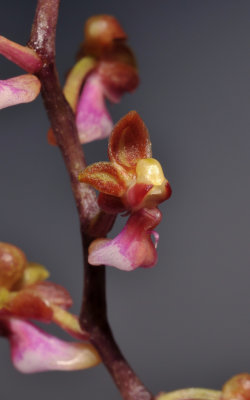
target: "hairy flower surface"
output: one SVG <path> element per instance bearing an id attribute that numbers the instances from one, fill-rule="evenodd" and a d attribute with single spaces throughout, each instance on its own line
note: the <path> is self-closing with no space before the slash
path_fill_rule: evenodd
<path id="1" fill-rule="evenodd" d="M 131 111 L 117 123 L 110 137 L 108 152 L 110 162 L 99 162 L 89 166 L 80 174 L 79 178 L 81 182 L 88 183 L 95 187 L 100 193 L 98 201 L 100 206 L 104 211 L 115 214 L 127 210 L 133 212 L 145 207 L 148 208 L 154 208 L 160 203 L 169 198 L 171 194 L 171 189 L 168 181 L 164 176 L 160 163 L 156 160 L 152 158 L 151 145 L 147 129 L 137 112 Z"/>
<path id="2" fill-rule="evenodd" d="M 132 52 L 126 43 L 127 37 L 121 26 L 114 17 L 107 15 L 98 15 L 88 19 L 86 23 L 84 32 L 85 38 L 78 55 L 78 61 L 68 74 L 64 89 L 64 94 L 76 116 L 76 122 L 79 138 L 81 143 L 86 143 L 97 139 L 101 139 L 109 136 L 112 130 L 113 124 L 105 103 L 106 98 L 113 103 L 117 103 L 125 93 L 134 91 L 138 85 L 139 81 L 135 59 Z M 52 130 L 50 129 L 48 135 L 49 143 L 56 145 L 56 140 Z"/>
<path id="3" fill-rule="evenodd" d="M 37 320 L 43 322 L 54 322 L 74 337 L 83 340 L 88 339 L 88 335 L 81 330 L 77 318 L 66 310 L 72 305 L 72 300 L 68 292 L 59 285 L 46 281 L 49 275 L 48 271 L 42 265 L 28 262 L 24 253 L 18 248 L 8 243 L 0 242 L 0 335 L 8 338 L 10 343 L 13 363 L 21 372 L 34 372 L 53 369 L 66 370 L 87 368 L 100 362 L 99 357 L 92 345 L 86 342 L 81 343 L 65 342 L 45 333 L 31 324 L 28 320 Z"/>

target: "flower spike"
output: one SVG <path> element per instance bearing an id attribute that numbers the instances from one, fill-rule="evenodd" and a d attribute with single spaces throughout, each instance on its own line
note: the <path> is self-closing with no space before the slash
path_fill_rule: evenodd
<path id="1" fill-rule="evenodd" d="M 154 266 L 157 261 L 157 255 L 156 248 L 159 237 L 157 233 L 152 230 L 161 222 L 161 212 L 156 208 L 153 209 L 143 209 L 131 215 L 124 228 L 118 236 L 112 240 L 108 239 L 97 239 L 89 246 L 89 263 L 93 265 L 101 265 L 103 264 L 115 267 L 121 270 L 130 271 L 140 267 L 146 268 Z M 155 239 L 155 245 L 153 242 L 150 235 L 153 234 Z"/>

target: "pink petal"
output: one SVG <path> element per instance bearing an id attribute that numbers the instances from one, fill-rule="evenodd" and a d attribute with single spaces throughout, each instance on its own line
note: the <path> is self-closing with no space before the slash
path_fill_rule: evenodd
<path id="1" fill-rule="evenodd" d="M 87 79 L 78 103 L 76 114 L 76 121 L 79 137 L 81 143 L 85 143 L 93 141 L 93 140 L 102 139 L 109 136 L 113 128 L 113 124 L 110 116 L 106 107 L 104 99 L 103 88 L 100 78 L 96 73 L 92 73 Z"/>
<path id="2" fill-rule="evenodd" d="M 23 46 L 12 41 L 0 35 L 0 53 L 8 59 L 16 64 L 22 68 L 26 71 L 30 73 L 34 73 L 39 71 L 42 66 L 42 62 L 39 56 L 33 50 L 26 46 Z"/>
<path id="3" fill-rule="evenodd" d="M 25 321 L 13 318 L 10 318 L 7 323 L 8 336 L 10 340 L 11 351 L 11 355 L 14 366 L 21 372 L 26 373 L 30 373 L 54 370 L 75 370 L 88 368 L 96 365 L 100 362 L 100 358 L 94 348 L 88 343 L 80 343 L 66 342 L 59 339 L 44 332 L 33 325 Z"/>
<path id="4" fill-rule="evenodd" d="M 112 266 L 125 271 L 133 270 L 139 267 L 143 267 L 145 268 L 154 266 L 157 261 L 156 245 L 154 245 L 150 235 L 153 233 L 157 244 L 158 240 L 158 235 L 151 231 L 161 221 L 161 212 L 156 208 L 152 209 L 143 209 L 131 215 L 121 233 L 115 239 L 96 239 L 91 245 L 89 249 L 89 263 L 93 265 L 99 265 L 104 264 Z"/>
<path id="5" fill-rule="evenodd" d="M 38 95 L 40 91 L 40 87 L 41 85 L 39 79 L 35 76 L 30 74 L 26 74 L 6 80 L 0 80 L 0 109 L 22 103 L 32 102 Z"/>

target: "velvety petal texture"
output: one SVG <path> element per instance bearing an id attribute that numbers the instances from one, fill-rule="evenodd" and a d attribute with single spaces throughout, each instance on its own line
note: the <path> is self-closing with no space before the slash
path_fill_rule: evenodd
<path id="1" fill-rule="evenodd" d="M 29 74 L 25 74 L 27 75 L 23 75 L 9 79 L 0 81 L 0 109 L 22 103 L 32 102 L 39 94 L 41 85 L 39 80 L 36 76 Z"/>
<path id="2" fill-rule="evenodd" d="M 115 126 L 110 137 L 108 150 L 109 154 L 109 158 L 111 162 L 115 162 L 120 165 L 125 169 L 130 171 L 135 169 L 137 162 L 141 159 L 148 158 L 152 156 L 151 143 L 149 137 L 148 131 L 142 119 L 136 111 L 130 111 L 126 116 L 121 119 Z"/>
<path id="3" fill-rule="evenodd" d="M 93 265 L 99 265 L 104 264 L 115 267 L 121 270 L 130 271 L 142 266 L 145 268 L 154 266 L 157 261 L 156 247 L 159 236 L 152 229 L 158 225 L 161 219 L 161 212 L 156 208 L 154 209 L 143 209 L 131 215 L 121 233 L 114 239 L 98 239 L 93 242 L 89 248 L 89 263 Z M 154 244 L 151 238 L 151 234 L 155 234 L 156 243 Z"/>
<path id="4" fill-rule="evenodd" d="M 100 191 L 98 202 L 103 211 L 111 214 L 115 214 L 125 211 L 134 212 L 144 208 L 155 208 L 162 202 L 168 199 L 171 194 L 171 188 L 168 181 L 165 177 L 160 163 L 155 159 L 151 158 L 151 144 L 146 126 L 136 111 L 131 111 L 120 120 L 115 126 L 111 134 L 109 141 L 108 153 L 110 162 L 101 162 L 90 165 L 83 171 L 79 175 L 79 181 L 90 184 L 96 189 Z"/>
<path id="5" fill-rule="evenodd" d="M 11 348 L 11 355 L 14 366 L 21 372 L 26 373 L 30 373 L 54 370 L 76 370 L 88 368 L 96 365 L 100 362 L 100 358 L 98 354 L 91 344 L 87 343 L 78 343 L 66 342 L 59 339 L 46 333 L 29 323 L 15 318 L 9 318 L 7 325 L 7 330 Z"/>
<path id="6" fill-rule="evenodd" d="M 76 114 L 76 123 L 78 131 L 79 137 L 81 143 L 86 143 L 94 140 L 101 139 L 109 136 L 113 128 L 113 124 L 110 116 L 105 104 L 104 97 L 103 88 L 100 77 L 97 74 L 93 73 L 87 79 L 78 103 Z"/>

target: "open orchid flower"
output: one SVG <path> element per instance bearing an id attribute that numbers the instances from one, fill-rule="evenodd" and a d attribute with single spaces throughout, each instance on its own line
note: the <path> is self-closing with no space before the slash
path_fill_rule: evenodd
<path id="1" fill-rule="evenodd" d="M 101 139 L 110 135 L 113 125 L 111 118 L 105 104 L 105 97 L 113 103 L 119 102 L 124 93 L 134 91 L 138 85 L 139 79 L 134 55 L 126 43 L 127 37 L 121 26 L 114 17 L 107 15 L 98 15 L 88 19 L 85 26 L 85 39 L 78 55 L 78 61 L 68 74 L 64 89 L 65 96 L 76 116 L 76 122 L 79 138 L 81 143 L 86 143 L 97 139 Z M 49 144 L 56 145 L 56 140 L 52 130 L 50 129 L 48 135 Z"/>
<path id="2" fill-rule="evenodd" d="M 0 80 L 0 109 L 22 103 L 32 102 L 39 94 L 41 85 L 39 79 L 30 73 L 37 72 L 41 67 L 41 61 L 34 51 L 26 46 L 22 46 L 5 38 L 0 35 L 0 53 L 10 60 L 18 65 L 30 74 L 23 75 L 5 80 Z"/>
<path id="3" fill-rule="evenodd" d="M 98 199 L 100 207 L 108 213 L 114 214 L 128 210 L 133 212 L 142 208 L 154 208 L 160 203 L 169 198 L 171 194 L 171 189 L 169 184 L 163 173 L 160 163 L 156 160 L 152 158 L 151 145 L 147 129 L 136 111 L 131 111 L 117 123 L 110 137 L 108 153 L 110 162 L 99 162 L 89 166 L 79 175 L 80 181 L 90 184 L 100 191 L 99 199 Z"/>
<path id="4" fill-rule="evenodd" d="M 122 231 L 113 239 L 97 239 L 89 246 L 89 263 L 93 265 L 99 265 L 104 264 L 115 267 L 121 270 L 130 271 L 143 266 L 145 268 L 154 266 L 157 261 L 157 254 L 156 249 L 159 236 L 157 233 L 152 230 L 160 223 L 161 217 L 161 213 L 157 208 L 147 209 L 144 208 L 136 212 L 131 215 Z M 155 241 L 155 245 L 153 242 L 150 235 L 154 235 Z"/>
<path id="5" fill-rule="evenodd" d="M 28 320 L 37 320 L 43 322 L 54 322 L 74 337 L 85 341 L 88 340 L 88 334 L 83 332 L 76 317 L 65 310 L 72 305 L 71 297 L 64 288 L 53 283 L 44 281 L 49 275 L 48 271 L 40 264 L 28 263 L 24 253 L 18 248 L 10 244 L 0 242 L 0 336 L 6 336 L 10 341 L 13 363 L 21 372 L 34 372 L 53 369 L 66 370 L 87 368 L 100 362 L 99 356 L 91 344 L 87 343 L 68 343 L 46 334 L 29 323 Z"/>
<path id="6" fill-rule="evenodd" d="M 90 368 L 96 365 L 100 362 L 100 357 L 93 347 L 88 343 L 66 342 L 44 332 L 28 322 L 15 318 L 0 321 L 0 331 L 2 326 L 3 334 L 9 339 L 11 350 L 11 357 L 14 365 L 21 373 L 30 373 L 54 370 L 74 370 Z"/>

